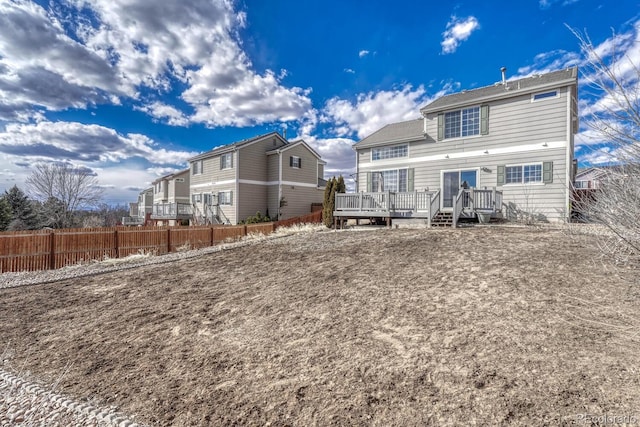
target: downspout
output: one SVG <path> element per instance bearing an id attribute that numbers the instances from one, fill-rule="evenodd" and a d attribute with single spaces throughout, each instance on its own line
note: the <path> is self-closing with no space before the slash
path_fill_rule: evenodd
<path id="1" fill-rule="evenodd" d="M 279 159 L 279 169 L 278 190 L 278 197 L 277 206 L 278 220 L 280 220 L 281 214 L 280 210 L 281 210 L 282 188 L 282 153 L 279 149 L 278 151 Z"/>
<path id="2" fill-rule="evenodd" d="M 236 177 L 235 178 L 235 224 L 238 224 L 239 216 L 239 204 L 240 200 L 239 187 L 239 152 L 236 146 L 234 150 L 235 164 L 235 169 L 236 167 L 235 173 Z"/>
<path id="3" fill-rule="evenodd" d="M 565 180 L 566 194 L 565 198 L 566 214 L 565 221 L 570 223 L 571 215 L 571 191 L 573 184 L 571 181 L 571 169 L 573 164 L 572 159 L 573 149 L 573 134 L 572 111 L 572 98 L 573 94 L 572 87 L 568 85 L 567 90 L 567 140 L 565 174 Z"/>
<path id="4" fill-rule="evenodd" d="M 355 187 L 355 193 L 360 192 L 359 179 L 359 153 L 357 149 L 353 145 L 352 147 L 356 153 L 356 163 L 355 182 L 356 186 Z"/>

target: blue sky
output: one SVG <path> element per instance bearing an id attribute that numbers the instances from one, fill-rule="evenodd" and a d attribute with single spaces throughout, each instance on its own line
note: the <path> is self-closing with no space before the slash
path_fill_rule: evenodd
<path id="1" fill-rule="evenodd" d="M 500 79 L 500 67 L 506 66 L 509 79 L 586 63 L 575 38 L 566 25 L 588 33 L 595 46 L 608 57 L 617 44 L 631 60 L 640 65 L 640 1 L 543 0 L 495 1 L 361 1 L 325 0 L 321 2 L 240 0 L 64 0 L 48 1 L 0 0 L 0 191 L 23 182 L 37 162 L 63 162 L 92 169 L 105 190 L 105 202 L 122 203 L 135 200 L 138 192 L 159 176 L 187 167 L 187 158 L 217 146 L 271 131 L 286 131 L 289 139 L 305 138 L 328 162 L 327 175 L 353 173 L 355 158 L 351 145 L 388 123 L 420 117 L 419 108 L 443 94 L 492 84 Z M 607 161 L 611 148 L 582 126 L 576 154 L 583 165 Z M 583 116 L 594 112 L 601 94 L 579 88 Z"/>

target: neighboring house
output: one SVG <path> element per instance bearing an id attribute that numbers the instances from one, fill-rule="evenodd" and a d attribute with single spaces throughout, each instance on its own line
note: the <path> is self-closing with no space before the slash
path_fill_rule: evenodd
<path id="1" fill-rule="evenodd" d="M 140 225 L 144 225 L 150 217 L 153 209 L 153 186 L 144 190 L 139 193 L 137 201 L 129 203 L 129 217 L 123 217 L 122 222 L 124 226 Z"/>
<path id="2" fill-rule="evenodd" d="M 336 215 L 344 217 L 365 217 L 379 209 L 377 216 L 432 218 L 439 214 L 449 215 L 455 223 L 459 217 L 473 217 L 482 212 L 498 216 L 515 217 L 522 216 L 539 220 L 564 221 L 570 217 L 570 190 L 573 174 L 574 135 L 578 128 L 577 101 L 577 68 L 571 68 L 506 82 L 504 72 L 502 81 L 489 86 L 444 96 L 421 108 L 421 119 L 390 124 L 368 136 L 354 145 L 357 155 L 357 191 L 367 192 L 363 195 L 341 195 L 336 200 Z M 387 191 L 389 196 L 376 195 Z"/>
<path id="3" fill-rule="evenodd" d="M 578 190 L 599 189 L 603 180 L 607 177 L 608 170 L 612 170 L 612 167 L 608 166 L 604 166 L 600 167 L 592 167 L 577 171 L 574 181 L 574 188 Z"/>
<path id="4" fill-rule="evenodd" d="M 191 207 L 189 194 L 190 176 L 189 169 L 164 176 L 152 182 L 153 194 L 153 206 L 151 218 L 156 225 L 176 225 L 187 224 L 191 217 Z"/>
<path id="5" fill-rule="evenodd" d="M 311 147 L 302 140 L 289 142 L 275 132 L 218 147 L 189 159 L 190 167 L 190 195 L 194 210 L 192 222 L 197 224 L 216 223 L 236 224 L 259 212 L 263 215 L 268 215 L 273 219 L 285 219 L 309 213 L 312 203 L 322 203 L 324 190 L 323 179 L 325 162 Z"/>

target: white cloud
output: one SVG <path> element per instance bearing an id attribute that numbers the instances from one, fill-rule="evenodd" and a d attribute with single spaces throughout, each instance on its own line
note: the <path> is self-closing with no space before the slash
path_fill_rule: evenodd
<path id="1" fill-rule="evenodd" d="M 368 55 L 371 52 L 368 50 L 360 50 L 358 54 L 360 58 L 362 58 Z"/>
<path id="2" fill-rule="evenodd" d="M 365 137 L 387 124 L 416 118 L 420 117 L 419 108 L 430 101 L 447 93 L 451 90 L 451 86 L 447 84 L 442 90 L 432 96 L 427 96 L 426 91 L 422 85 L 414 89 L 410 84 L 399 89 L 358 94 L 354 102 L 336 97 L 329 100 L 322 111 L 322 121 L 331 123 L 335 126 L 333 130 L 337 136 L 348 137 L 354 134 L 360 139 Z"/>
<path id="3" fill-rule="evenodd" d="M 546 9 L 550 8 L 553 4 L 557 3 L 561 0 L 539 0 L 539 7 L 542 9 Z M 562 2 L 562 6 L 567 6 L 578 2 L 580 0 L 565 0 Z"/>
<path id="4" fill-rule="evenodd" d="M 464 19 L 460 19 L 453 15 L 447 24 L 445 32 L 441 34 L 444 36 L 441 45 L 443 54 L 447 54 L 454 53 L 462 42 L 467 40 L 473 32 L 480 27 L 478 20 L 474 16 L 470 16 Z"/>
<path id="5" fill-rule="evenodd" d="M 186 115 L 175 107 L 157 101 L 137 108 L 159 121 L 164 121 L 168 124 L 174 126 L 188 126 L 190 122 Z"/>
<path id="6" fill-rule="evenodd" d="M 142 134 L 133 134 L 121 135 L 112 129 L 97 125 L 89 125 L 73 122 L 45 122 L 34 124 L 9 124 L 5 127 L 5 131 L 0 133 L 0 152 L 27 161 L 69 161 L 86 164 L 102 162 L 118 162 L 134 158 L 143 159 L 155 164 L 164 164 L 169 165 L 186 164 L 186 160 L 197 153 L 193 152 L 175 151 L 157 147 L 154 141 Z"/>
<path id="7" fill-rule="evenodd" d="M 353 69 L 349 68 L 345 68 L 344 71 L 345 72 L 351 74 L 355 74 L 355 71 Z"/>
<path id="8" fill-rule="evenodd" d="M 182 126 L 188 122 L 200 122 L 212 127 L 228 125 L 242 126 L 299 119 L 311 105 L 307 89 L 284 86 L 287 70 L 257 72 L 242 48 L 238 32 L 246 23 L 246 13 L 234 11 L 235 2 L 224 0 L 195 1 L 167 0 L 152 2 L 145 0 L 68 0 L 63 3 L 51 2 L 48 10 L 29 0 L 0 2 L 0 77 L 0 120 L 27 121 L 45 111 L 81 108 L 96 104 L 119 104 L 122 97 L 129 97 L 142 103 L 139 109 L 170 124 Z M 177 81 L 185 88 L 181 97 L 189 103 L 195 113 L 189 117 L 171 105 L 162 105 L 153 99 L 148 103 L 140 98 L 140 90 L 150 87 L 159 97 L 173 90 Z"/>

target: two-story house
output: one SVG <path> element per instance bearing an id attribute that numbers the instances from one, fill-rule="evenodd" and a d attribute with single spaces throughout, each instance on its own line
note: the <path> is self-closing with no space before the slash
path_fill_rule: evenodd
<path id="1" fill-rule="evenodd" d="M 129 202 L 129 216 L 123 217 L 122 224 L 126 226 L 140 225 L 144 225 L 148 219 L 149 219 L 153 209 L 153 198 L 154 190 L 152 186 L 140 192 L 136 202 Z"/>
<path id="2" fill-rule="evenodd" d="M 169 225 L 171 226 L 188 224 L 191 217 L 191 207 L 189 194 L 190 176 L 189 169 L 181 171 L 164 176 L 152 182 L 153 194 L 153 206 L 151 218 L 156 225 Z"/>
<path id="3" fill-rule="evenodd" d="M 236 224 L 259 212 L 274 219 L 285 219 L 309 213 L 313 203 L 322 203 L 324 186 L 321 186 L 325 163 L 318 154 L 302 140 L 290 142 L 274 132 L 218 147 L 189 159 L 190 167 L 190 191 L 194 212 L 192 221 L 196 223 L 221 223 Z"/>
<path id="4" fill-rule="evenodd" d="M 486 87 L 463 91 L 441 97 L 422 108 L 420 119 L 389 124 L 353 145 L 357 155 L 357 191 L 364 193 L 359 195 L 338 195 L 335 214 L 339 217 L 364 217 L 369 216 L 426 218 L 429 222 L 438 215 L 448 215 L 454 224 L 461 217 L 484 213 L 511 218 L 523 217 L 543 221 L 567 221 L 570 216 L 570 202 L 573 173 L 574 136 L 578 128 L 577 101 L 577 69 L 573 68 L 507 81 L 503 67 L 502 81 Z"/>

